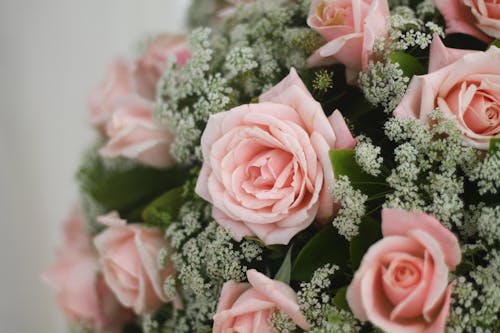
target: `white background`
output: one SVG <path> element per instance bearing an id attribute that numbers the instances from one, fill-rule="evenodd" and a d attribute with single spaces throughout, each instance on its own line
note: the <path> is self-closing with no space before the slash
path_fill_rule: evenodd
<path id="1" fill-rule="evenodd" d="M 161 31 L 181 31 L 187 0 L 0 0 L 0 261 L 0 333 L 64 333 L 64 322 L 56 307 L 54 293 L 40 282 L 39 272 L 53 261 L 53 250 L 59 242 L 61 222 L 77 195 L 74 174 L 79 162 L 81 152 L 92 139 L 94 134 L 87 122 L 86 100 L 89 92 L 102 77 L 107 63 L 116 54 L 131 54 L 137 42 L 149 33 Z"/>

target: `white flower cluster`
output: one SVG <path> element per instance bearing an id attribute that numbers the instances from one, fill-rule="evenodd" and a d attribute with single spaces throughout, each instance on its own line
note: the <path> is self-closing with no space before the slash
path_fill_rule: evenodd
<path id="1" fill-rule="evenodd" d="M 432 40 L 434 34 L 437 34 L 444 38 L 444 32 L 442 27 L 432 21 L 420 19 L 410 7 L 396 7 L 391 13 L 390 20 L 390 27 L 389 46 L 385 51 L 404 51 L 414 48 L 418 48 L 424 50 L 428 48 Z M 430 9 L 429 4 L 428 3 L 427 5 L 421 7 L 420 14 L 425 16 Z"/>
<path id="2" fill-rule="evenodd" d="M 356 138 L 357 144 L 355 148 L 355 159 L 357 164 L 367 173 L 373 176 L 378 176 L 381 172 L 381 167 L 383 163 L 383 159 L 380 155 L 381 151 L 380 147 L 373 145 L 372 140 L 365 136 L 361 135 Z"/>
<path id="3" fill-rule="evenodd" d="M 435 216 L 449 227 L 453 225 L 460 227 L 464 214 L 463 194 L 465 189 L 465 178 L 463 174 L 470 174 L 471 170 L 477 170 L 478 165 L 482 165 L 481 158 L 477 151 L 470 147 L 465 145 L 460 134 L 452 121 L 441 118 L 440 112 L 436 111 L 431 115 L 437 123 L 430 128 L 416 120 L 391 119 L 385 123 L 385 131 L 388 138 L 398 144 L 395 150 L 395 156 L 396 166 L 387 180 L 388 184 L 396 190 L 388 196 L 387 207 L 396 207 L 416 211 L 424 211 Z"/>
<path id="4" fill-rule="evenodd" d="M 192 200 L 185 203 L 180 210 L 178 220 L 172 223 L 166 232 L 166 236 L 170 241 L 175 253 L 171 256 L 177 272 L 177 278 L 182 286 L 181 292 L 186 302 L 183 316 L 187 318 L 186 323 L 189 323 L 187 331 L 182 331 L 176 326 L 176 332 L 198 332 L 210 329 L 210 321 L 215 311 L 217 302 L 223 283 L 230 280 L 239 281 L 244 281 L 248 263 L 261 260 L 262 249 L 258 243 L 248 240 L 244 240 L 238 244 L 234 242 L 228 232 L 223 229 L 211 219 L 209 206 L 199 200 Z M 175 292 L 175 281 L 165 281 L 164 287 L 171 292 Z M 207 225 L 204 221 L 211 221 Z M 175 318 L 178 322 L 181 318 Z"/>
<path id="5" fill-rule="evenodd" d="M 496 250 L 492 250 L 484 259 L 489 263 L 485 266 L 478 266 L 469 273 L 467 277 L 461 276 L 456 279 L 453 291 L 451 311 L 447 327 L 447 333 L 464 333 L 469 332 L 496 333 L 500 327 L 498 316 L 500 309 L 500 304 L 497 299 L 500 299 L 500 286 L 498 282 L 500 278 L 500 253 Z"/>
<path id="6" fill-rule="evenodd" d="M 296 332 L 297 327 L 295 324 L 287 314 L 282 311 L 277 311 L 272 313 L 269 319 L 270 321 L 270 325 L 273 329 L 273 333 L 292 333 Z"/>
<path id="7" fill-rule="evenodd" d="M 359 225 L 361 222 L 361 218 L 365 215 L 366 211 L 365 203 L 369 197 L 360 191 L 353 188 L 351 185 L 348 177 L 344 175 L 335 180 L 333 187 L 333 191 L 335 198 L 341 202 L 341 207 L 332 222 L 333 226 L 338 230 L 339 234 L 350 240 L 359 233 Z"/>
<path id="8" fill-rule="evenodd" d="M 338 266 L 328 264 L 317 269 L 314 273 L 310 282 L 301 282 L 300 289 L 297 294 L 300 308 L 302 312 L 312 327 L 321 326 L 323 320 L 325 320 L 325 308 L 329 306 L 331 299 L 328 292 L 327 292 L 331 285 L 331 281 L 334 274 L 339 268 Z"/>
<path id="9" fill-rule="evenodd" d="M 370 62 L 366 70 L 359 75 L 359 85 L 366 99 L 374 106 L 382 106 L 387 113 L 391 113 L 399 103 L 405 92 L 410 81 L 408 77 L 404 76 L 403 72 L 398 63 L 393 63 L 388 60 L 384 62 Z"/>
<path id="10" fill-rule="evenodd" d="M 234 106 L 248 103 L 277 82 L 293 67 L 298 69 L 305 68 L 307 59 L 311 52 L 320 45 L 321 41 L 315 32 L 298 24 L 295 18 L 307 16 L 307 1 L 291 2 L 284 6 L 272 1 L 259 0 L 238 6 L 233 16 L 229 17 L 216 33 L 207 28 L 197 28 L 191 34 L 189 40 L 192 57 L 182 68 L 177 68 L 171 62 L 158 85 L 158 96 L 155 115 L 159 121 L 168 125 L 176 136 L 171 146 L 171 154 L 181 164 L 193 164 L 201 160 L 200 137 L 210 115 L 227 110 Z"/>
<path id="11" fill-rule="evenodd" d="M 328 333 L 332 332 L 347 333 L 352 333 L 359 332 L 361 328 L 361 323 L 349 312 L 339 308 L 332 304 L 332 299 L 329 292 L 333 276 L 339 268 L 334 265 L 328 264 L 317 269 L 314 273 L 311 281 L 302 283 L 298 292 L 299 304 L 303 313 L 311 325 L 310 333 Z"/>

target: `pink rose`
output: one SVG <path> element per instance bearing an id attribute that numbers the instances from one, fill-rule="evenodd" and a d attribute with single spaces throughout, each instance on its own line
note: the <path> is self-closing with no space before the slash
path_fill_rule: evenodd
<path id="1" fill-rule="evenodd" d="M 168 261 L 164 268 L 158 268 L 158 257 L 161 249 L 168 249 L 161 230 L 154 228 L 150 228 L 137 224 L 127 224 L 125 220 L 120 219 L 117 213 L 113 212 L 107 215 L 98 217 L 98 221 L 109 227 L 94 238 L 94 243 L 98 251 L 106 282 L 121 303 L 128 308 L 132 308 L 136 314 L 152 313 L 163 303 L 169 301 L 163 292 L 162 287 L 166 278 L 174 273 L 172 264 Z"/>
<path id="2" fill-rule="evenodd" d="M 213 204 L 213 217 L 218 223 L 232 232 L 234 238 L 239 241 L 246 235 L 256 235 L 267 244 L 287 244 L 294 235 L 309 226 L 315 218 L 327 218 L 334 213 L 334 200 L 330 190 L 334 177 L 328 153 L 333 148 L 353 147 L 355 142 L 339 111 L 335 111 L 329 120 L 325 115 L 320 104 L 314 100 L 293 68 L 286 78 L 260 97 L 260 103 L 239 106 L 229 111 L 212 115 L 202 136 L 201 143 L 204 161 L 196 187 L 196 192 L 203 198 Z"/>
<path id="3" fill-rule="evenodd" d="M 250 332 L 269 333 L 273 332 L 269 322 L 271 313 L 278 311 L 282 311 L 290 317 L 292 321 L 304 330 L 309 330 L 309 325 L 300 310 L 294 290 L 283 282 L 273 280 L 253 269 L 247 271 L 247 276 L 249 283 L 237 283 L 233 281 L 226 282 L 223 287 L 214 319 L 213 333 L 246 332 Z"/>
<path id="4" fill-rule="evenodd" d="M 90 237 L 85 231 L 79 209 L 74 209 L 64 225 L 64 243 L 57 253 L 58 259 L 56 263 L 42 274 L 42 279 L 49 285 L 57 291 L 57 301 L 68 319 L 75 322 L 82 322 L 94 331 L 119 331 L 122 325 L 131 318 L 130 313 L 120 305 L 106 284 L 100 271 L 98 261 L 91 243 Z"/>
<path id="5" fill-rule="evenodd" d="M 133 77 L 134 68 L 133 63 L 121 58 L 116 58 L 109 66 L 105 78 L 96 89 L 94 89 L 89 98 L 90 114 L 90 120 L 91 122 L 101 134 L 104 134 L 106 124 L 114 111 L 116 98 L 123 95 L 133 93 L 135 85 Z"/>
<path id="6" fill-rule="evenodd" d="M 173 136 L 169 130 L 156 124 L 153 120 L 153 111 L 154 107 L 153 103 L 137 95 L 126 95 L 116 100 L 115 109 L 110 120 L 108 121 L 106 131 L 109 141 L 100 149 L 100 154 L 107 158 L 112 158 L 120 156 L 128 158 L 149 166 L 161 168 L 171 166 L 175 163 L 174 159 L 170 156 L 170 144 L 173 140 Z"/>
<path id="7" fill-rule="evenodd" d="M 423 332 L 432 333 L 443 332 L 449 311 L 451 292 L 451 285 L 448 285 L 448 275 L 450 270 L 454 270 L 461 260 L 461 254 L 458 241 L 454 234 L 441 225 L 434 217 L 423 213 L 413 213 L 396 209 L 382 209 L 382 231 L 384 238 L 372 245 L 364 257 L 347 291 L 347 300 L 355 316 L 361 320 L 367 320 L 386 332 Z"/>
<path id="8" fill-rule="evenodd" d="M 322 35 L 327 42 L 311 56 L 308 62 L 310 66 L 320 66 L 341 63 L 346 66 L 346 74 L 348 82 L 353 82 L 359 72 L 367 67 L 369 56 L 376 38 L 386 35 L 389 12 L 387 0 L 313 0 L 307 22 L 309 26 Z"/>
<path id="9" fill-rule="evenodd" d="M 439 37 L 435 37 L 431 46 L 429 74 L 413 78 L 404 97 L 394 112 L 395 117 L 420 119 L 423 123 L 430 123 L 429 115 L 435 108 L 439 108 L 446 118 L 455 119 L 457 127 L 463 134 L 466 142 L 473 147 L 480 149 L 487 149 L 490 139 L 500 135 L 500 49 L 493 47 L 484 52 L 450 49 L 444 47 Z"/>
<path id="10" fill-rule="evenodd" d="M 434 0 L 435 5 L 445 18 L 447 28 L 446 33 L 462 33 L 471 35 L 488 43 L 491 41 L 491 37 L 500 38 L 500 3 L 495 0 Z"/>
<path id="11" fill-rule="evenodd" d="M 134 160 L 149 166 L 161 168 L 170 166 L 175 162 L 170 155 L 170 144 L 173 140 L 173 136 L 166 126 L 161 126 L 153 120 L 153 103 L 156 93 L 156 86 L 166 68 L 168 58 L 172 56 L 176 59 L 178 67 L 184 65 L 191 55 L 186 43 L 184 36 L 178 36 L 163 34 L 157 37 L 148 47 L 143 55 L 134 62 L 119 59 L 112 63 L 104 80 L 93 92 L 90 97 L 91 115 L 91 120 L 102 135 L 110 139 L 101 150 L 102 156 L 109 158 L 121 156 Z"/>
<path id="12" fill-rule="evenodd" d="M 181 35 L 159 34 L 149 45 L 142 57 L 136 61 L 135 76 L 138 82 L 137 87 L 140 95 L 150 100 L 155 100 L 156 87 L 157 83 L 165 71 L 167 63 L 169 57 L 174 57 L 176 61 L 176 65 L 179 67 L 183 66 L 192 55 L 187 45 L 185 36 Z"/>

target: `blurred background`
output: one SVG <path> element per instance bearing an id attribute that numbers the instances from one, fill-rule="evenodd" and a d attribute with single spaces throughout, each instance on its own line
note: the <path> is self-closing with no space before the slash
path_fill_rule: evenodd
<path id="1" fill-rule="evenodd" d="M 40 282 L 39 273 L 54 261 L 54 248 L 59 244 L 61 233 L 60 226 L 71 205 L 78 198 L 74 176 L 83 150 L 92 141 L 94 134 L 88 123 L 87 108 L 87 97 L 91 89 L 102 79 L 107 63 L 117 54 L 132 55 L 138 43 L 150 34 L 161 31 L 183 32 L 184 15 L 190 0 L 89 0 L 79 1 L 57 0 L 0 0 L 0 259 L 0 333 L 65 332 L 64 320 L 57 309 L 53 291 Z"/>

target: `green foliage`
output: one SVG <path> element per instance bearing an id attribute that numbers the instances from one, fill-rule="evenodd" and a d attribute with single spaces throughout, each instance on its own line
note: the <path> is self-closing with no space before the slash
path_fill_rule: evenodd
<path id="1" fill-rule="evenodd" d="M 331 224 L 328 224 L 311 239 L 301 250 L 294 261 L 291 276 L 292 280 L 309 281 L 316 270 L 326 264 L 332 264 L 343 268 L 347 267 L 348 257 L 348 242 L 341 236 L 338 233 Z"/>
<path id="2" fill-rule="evenodd" d="M 397 63 L 403 72 L 406 77 L 411 78 L 415 75 L 421 75 L 426 73 L 425 69 L 419 61 L 413 56 L 407 53 L 400 51 L 396 51 L 388 54 L 388 59 L 393 63 Z"/>
<path id="3" fill-rule="evenodd" d="M 180 208 L 185 200 L 182 195 L 184 190 L 183 187 L 178 187 L 168 191 L 149 204 L 142 212 L 142 218 L 145 223 L 149 225 L 155 225 L 164 228 L 168 227 L 173 220 L 175 220 L 179 212 Z"/>
<path id="4" fill-rule="evenodd" d="M 347 301 L 346 296 L 347 291 L 347 287 L 342 287 L 337 290 L 334 298 L 333 299 L 333 305 L 334 303 L 337 307 L 346 311 L 350 311 L 350 308 Z"/>
<path id="5" fill-rule="evenodd" d="M 186 177 L 187 172 L 183 170 L 175 168 L 167 169 L 155 169 L 120 161 L 107 161 L 100 157 L 96 149 L 92 149 L 86 157 L 77 174 L 77 179 L 79 183 L 81 191 L 91 197 L 94 201 L 108 210 L 117 210 L 125 214 L 130 213 L 166 189 L 180 185 Z M 119 164 L 109 164 L 114 162 Z"/>
<path id="6" fill-rule="evenodd" d="M 494 41 L 490 43 L 490 46 L 494 46 L 498 48 L 500 48 L 500 41 L 499 39 L 495 39 Z"/>
<path id="7" fill-rule="evenodd" d="M 376 195 L 382 193 L 387 189 L 387 185 L 384 181 L 383 177 L 378 176 L 376 177 L 365 172 L 357 163 L 355 157 L 355 151 L 348 149 L 338 149 L 330 151 L 330 158 L 335 175 L 338 179 L 341 176 L 347 176 L 351 184 L 355 189 L 359 190 L 368 195 Z"/>
<path id="8" fill-rule="evenodd" d="M 280 268 L 276 274 L 274 279 L 289 284 L 290 282 L 292 266 L 291 254 L 292 252 L 293 246 L 290 246 L 290 247 L 286 255 Z"/>
<path id="9" fill-rule="evenodd" d="M 369 217 L 365 217 L 359 227 L 359 234 L 352 239 L 349 245 L 349 249 L 351 265 L 356 269 L 359 266 L 364 255 L 370 246 L 382 238 L 380 222 L 374 219 Z"/>
<path id="10" fill-rule="evenodd" d="M 490 140 L 489 149 L 489 154 L 496 154 L 500 149 L 500 138 L 493 138 Z"/>

